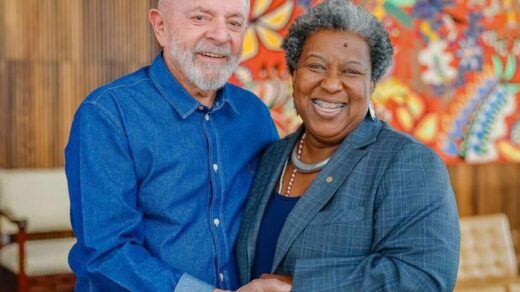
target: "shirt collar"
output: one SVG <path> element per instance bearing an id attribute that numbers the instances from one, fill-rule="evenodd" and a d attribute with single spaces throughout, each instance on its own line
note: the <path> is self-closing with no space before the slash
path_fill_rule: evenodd
<path id="1" fill-rule="evenodd" d="M 190 95 L 181 85 L 176 79 L 167 67 L 163 59 L 161 50 L 151 65 L 149 74 L 152 81 L 158 90 L 168 101 L 183 119 L 185 119 L 198 109 L 202 104 Z M 233 111 L 238 114 L 237 109 L 233 100 L 233 95 L 231 94 L 230 85 L 226 83 L 217 93 L 213 110 L 218 110 L 225 104 L 229 104 Z"/>

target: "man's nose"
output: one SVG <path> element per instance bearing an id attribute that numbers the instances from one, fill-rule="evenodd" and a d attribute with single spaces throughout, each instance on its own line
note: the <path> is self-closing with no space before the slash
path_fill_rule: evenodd
<path id="1" fill-rule="evenodd" d="M 213 40 L 217 43 L 219 44 L 227 42 L 231 39 L 230 33 L 225 21 L 221 20 L 217 20 L 212 23 L 212 24 L 209 29 L 209 30 L 206 35 L 209 39 Z"/>

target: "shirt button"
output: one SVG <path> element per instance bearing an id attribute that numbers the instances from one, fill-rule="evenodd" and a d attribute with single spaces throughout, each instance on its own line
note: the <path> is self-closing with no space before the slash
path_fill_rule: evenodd
<path id="1" fill-rule="evenodd" d="M 210 118 L 208 114 L 205 115 L 205 120 L 208 121 L 209 121 Z"/>
<path id="2" fill-rule="evenodd" d="M 326 182 L 330 184 L 331 183 L 333 182 L 333 177 L 332 176 L 328 176 L 326 179 Z"/>
<path id="3" fill-rule="evenodd" d="M 202 105 L 197 108 L 201 111 L 204 110 L 204 107 Z"/>
<path id="4" fill-rule="evenodd" d="M 216 217 L 213 221 L 214 225 L 218 227 L 220 223 L 220 220 L 217 218 Z"/>
<path id="5" fill-rule="evenodd" d="M 216 173 L 218 170 L 218 165 L 217 164 L 213 164 L 213 169 Z"/>
<path id="6" fill-rule="evenodd" d="M 224 280 L 224 274 L 223 273 L 219 273 L 219 278 L 222 283 Z"/>

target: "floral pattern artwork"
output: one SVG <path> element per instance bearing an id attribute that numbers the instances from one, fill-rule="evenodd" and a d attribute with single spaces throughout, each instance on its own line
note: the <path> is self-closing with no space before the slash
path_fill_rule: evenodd
<path id="1" fill-rule="evenodd" d="M 372 97 L 377 115 L 397 129 L 412 135 L 435 150 L 448 163 L 468 162 L 473 163 L 520 161 L 520 75 L 518 71 L 520 56 L 520 2 L 512 0 L 357 0 L 353 1 L 373 12 L 387 27 L 395 48 L 394 61 L 386 76 L 379 82 Z M 250 24 L 247 31 L 242 62 L 232 81 L 254 91 L 269 107 L 282 137 L 295 130 L 301 122 L 293 110 L 291 78 L 286 69 L 283 52 L 279 49 L 281 42 L 295 18 L 311 6 L 317 4 L 321 0 L 251 0 Z"/>

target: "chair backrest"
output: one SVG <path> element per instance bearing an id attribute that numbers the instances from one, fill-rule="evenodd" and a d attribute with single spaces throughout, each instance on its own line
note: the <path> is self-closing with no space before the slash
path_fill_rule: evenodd
<path id="1" fill-rule="evenodd" d="M 65 173 L 63 168 L 55 168 L 51 169 L 0 169 L 0 208 L 5 209 L 14 215 L 28 220 L 27 232 L 44 232 L 58 230 L 70 230 L 69 202 L 67 184 Z M 0 232 L 5 233 L 15 233 L 17 228 L 2 218 L 0 221 Z"/>
<path id="2" fill-rule="evenodd" d="M 505 278 L 516 277 L 518 270 L 517 263 L 508 218 L 503 214 L 495 214 L 493 215 L 484 215 L 468 217 L 463 217 L 460 219 L 461 237 L 461 248 L 458 280 L 463 281 L 467 281 L 492 278 Z"/>

